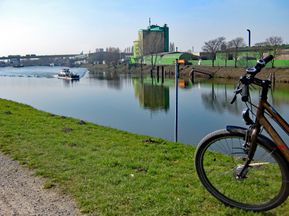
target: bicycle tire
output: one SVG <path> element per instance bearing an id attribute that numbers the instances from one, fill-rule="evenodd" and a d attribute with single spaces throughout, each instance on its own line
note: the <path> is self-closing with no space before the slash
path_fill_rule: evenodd
<path id="1" fill-rule="evenodd" d="M 240 208 L 244 210 L 259 211 L 265 211 L 276 207 L 283 203 L 287 198 L 289 193 L 289 178 L 288 163 L 278 149 L 272 145 L 272 141 L 262 135 L 258 135 L 258 145 L 256 153 L 251 163 L 252 165 L 248 170 L 247 177 L 241 180 L 236 178 L 236 169 L 242 164 L 244 164 L 242 154 L 246 155 L 245 151 L 239 147 L 234 142 L 230 150 L 229 146 L 231 142 L 237 140 L 241 146 L 244 142 L 245 134 L 246 130 L 230 131 L 223 129 L 207 135 L 199 144 L 196 150 L 195 157 L 195 167 L 200 180 L 203 185 L 212 195 L 225 204 L 234 207 Z M 225 148 L 232 154 L 228 154 L 220 149 L 213 150 L 212 147 L 217 147 L 218 143 L 222 149 Z M 259 163 L 260 167 L 254 166 Z M 226 143 L 221 143 L 221 141 L 226 141 Z M 237 164 L 242 161 L 243 163 Z"/>

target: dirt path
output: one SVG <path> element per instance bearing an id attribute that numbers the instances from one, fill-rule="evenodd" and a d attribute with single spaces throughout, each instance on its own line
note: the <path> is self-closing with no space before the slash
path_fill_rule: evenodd
<path id="1" fill-rule="evenodd" d="M 68 196 L 62 195 L 55 189 L 43 189 L 44 180 L 40 178 L 33 176 L 33 173 L 27 169 L 20 166 L 17 162 L 12 160 L 0 152 L 0 216 L 22 216 L 45 215 L 61 216 L 72 215 L 80 215 L 73 202 Z"/>

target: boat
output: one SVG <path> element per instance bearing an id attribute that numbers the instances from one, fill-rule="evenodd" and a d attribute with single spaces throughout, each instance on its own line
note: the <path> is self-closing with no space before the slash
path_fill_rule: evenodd
<path id="1" fill-rule="evenodd" d="M 61 70 L 57 75 L 58 78 L 63 79 L 73 80 L 77 80 L 81 77 L 79 75 L 72 72 L 67 68 L 65 68 Z"/>

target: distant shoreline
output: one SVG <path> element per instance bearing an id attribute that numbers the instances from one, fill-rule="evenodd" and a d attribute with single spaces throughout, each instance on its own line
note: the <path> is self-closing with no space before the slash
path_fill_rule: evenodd
<path id="1" fill-rule="evenodd" d="M 185 79 L 190 78 L 190 74 L 193 69 L 199 71 L 208 72 L 213 75 L 214 78 L 220 78 L 238 80 L 245 72 L 245 68 L 223 67 L 218 66 L 214 67 L 207 66 L 189 65 L 180 66 L 180 76 Z M 151 65 L 143 65 L 142 70 L 141 71 L 141 66 L 130 66 L 130 68 L 126 65 L 117 65 L 115 66 L 98 64 L 100 65 L 93 65 L 89 64 L 84 66 L 92 73 L 105 71 L 107 72 L 111 72 L 119 74 L 123 73 L 125 71 L 132 74 L 151 74 Z M 283 83 L 289 83 L 289 68 L 264 68 L 260 74 L 257 76 L 264 79 L 269 78 L 270 74 L 275 75 L 275 81 Z M 175 70 L 175 65 L 166 65 L 164 67 L 165 77 L 173 78 Z M 203 77 L 207 75 L 204 75 L 195 73 L 197 77 L 201 76 Z M 153 73 L 156 77 L 157 72 L 156 67 Z M 160 66 L 159 71 L 161 77 L 161 68 Z"/>

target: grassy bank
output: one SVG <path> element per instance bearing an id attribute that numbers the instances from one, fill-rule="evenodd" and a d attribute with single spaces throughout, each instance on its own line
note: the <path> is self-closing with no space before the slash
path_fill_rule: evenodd
<path id="1" fill-rule="evenodd" d="M 193 162 L 194 148 L 188 145 L 178 144 L 158 139 L 136 135 L 121 131 L 88 123 L 75 119 L 58 116 L 36 110 L 29 106 L 0 99 L 0 150 L 8 154 L 14 159 L 34 170 L 36 174 L 47 178 L 44 188 L 59 187 L 65 192 L 72 195 L 83 212 L 95 215 L 255 215 L 251 212 L 247 213 L 237 209 L 226 207 L 206 192 L 199 182 L 194 169 Z M 256 215 L 287 215 L 289 211 L 288 201 L 280 207 L 268 213 Z"/>

